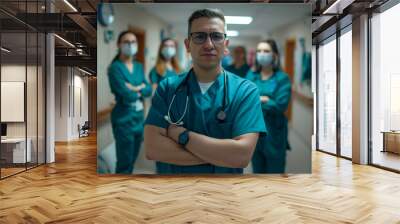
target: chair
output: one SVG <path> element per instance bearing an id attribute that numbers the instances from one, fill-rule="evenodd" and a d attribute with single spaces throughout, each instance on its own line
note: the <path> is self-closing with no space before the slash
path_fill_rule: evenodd
<path id="1" fill-rule="evenodd" d="M 81 127 L 78 123 L 78 128 L 79 138 L 84 137 L 90 136 L 89 135 L 90 124 L 89 121 L 85 121 L 85 122 Z"/>

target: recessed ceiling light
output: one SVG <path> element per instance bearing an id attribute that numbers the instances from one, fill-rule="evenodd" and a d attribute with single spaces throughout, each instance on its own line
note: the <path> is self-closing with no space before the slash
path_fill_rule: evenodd
<path id="1" fill-rule="evenodd" d="M 227 36 L 231 37 L 235 37 L 239 35 L 239 32 L 235 30 L 228 30 L 227 32 Z"/>
<path id="2" fill-rule="evenodd" d="M 75 45 L 74 45 L 65 39 L 60 36 L 56 34 L 53 35 L 65 43 L 73 48 L 75 48 Z"/>
<path id="3" fill-rule="evenodd" d="M 78 71 L 79 70 L 84 73 L 90 76 L 93 75 L 87 71 L 82 69 L 78 67 Z"/>
<path id="4" fill-rule="evenodd" d="M 69 0 L 64 0 L 64 1 L 74 12 L 78 12 L 78 10 L 69 2 L 67 1 Z"/>
<path id="5" fill-rule="evenodd" d="M 327 8 L 322 14 L 341 14 L 343 10 L 341 9 L 340 8 L 350 4 L 354 1 L 351 0 L 337 0 Z"/>
<path id="6" fill-rule="evenodd" d="M 10 53 L 12 51 L 6 48 L 2 47 L 0 48 L 2 52 L 3 51 L 7 53 Z"/>
<path id="7" fill-rule="evenodd" d="M 252 17 L 246 16 L 225 16 L 225 20 L 226 24 L 246 24 L 246 25 L 251 23 L 253 19 Z"/>

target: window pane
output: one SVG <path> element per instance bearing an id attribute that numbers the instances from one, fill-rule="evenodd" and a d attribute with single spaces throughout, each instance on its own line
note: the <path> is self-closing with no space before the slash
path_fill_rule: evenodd
<path id="1" fill-rule="evenodd" d="M 340 104 L 341 138 L 341 155 L 347 157 L 352 158 L 352 34 L 351 30 L 341 35 L 340 40 L 340 70 Z"/>
<path id="2" fill-rule="evenodd" d="M 318 50 L 318 97 L 318 113 L 319 117 L 318 132 L 318 148 L 321 150 L 333 153 L 336 153 L 336 40 L 335 39 L 325 44 L 320 46 Z"/>
<path id="3" fill-rule="evenodd" d="M 400 4 L 399 4 L 380 14 L 375 15 L 372 19 L 372 78 L 371 82 L 372 88 L 372 112 L 371 110 L 372 122 L 372 163 L 398 170 L 400 170 L 400 118 L 399 104 L 400 86 L 400 64 L 398 59 L 398 55 L 400 51 L 400 33 L 398 29 L 393 29 L 393 27 L 398 27 L 398 21 L 400 21 Z"/>

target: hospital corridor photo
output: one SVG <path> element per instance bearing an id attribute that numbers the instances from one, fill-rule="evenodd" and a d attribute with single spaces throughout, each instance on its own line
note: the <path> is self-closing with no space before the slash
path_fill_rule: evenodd
<path id="1" fill-rule="evenodd" d="M 0 115 L 1 133 L 0 156 L 0 223 L 270 223 L 400 223 L 400 92 L 400 66 L 397 55 L 400 50 L 400 32 L 397 28 L 400 18 L 400 2 L 396 0 L 220 0 L 1 0 L 0 5 Z"/>

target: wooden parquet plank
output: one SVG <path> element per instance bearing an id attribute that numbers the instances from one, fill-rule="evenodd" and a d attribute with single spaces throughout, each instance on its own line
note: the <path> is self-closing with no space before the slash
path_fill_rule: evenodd
<path id="1" fill-rule="evenodd" d="M 342 223 L 400 223 L 400 175 L 368 166 L 355 165 L 348 161 L 317 152 L 313 152 L 313 174 L 290 175 L 286 177 L 280 175 L 212 176 L 166 176 L 162 177 L 142 175 L 138 176 L 125 176 L 115 175 L 99 176 L 96 172 L 96 140 L 94 136 L 65 144 L 57 144 L 56 153 L 56 163 L 39 167 L 1 181 L 0 182 L 0 223 L 118 223 L 224 223 Z"/>

